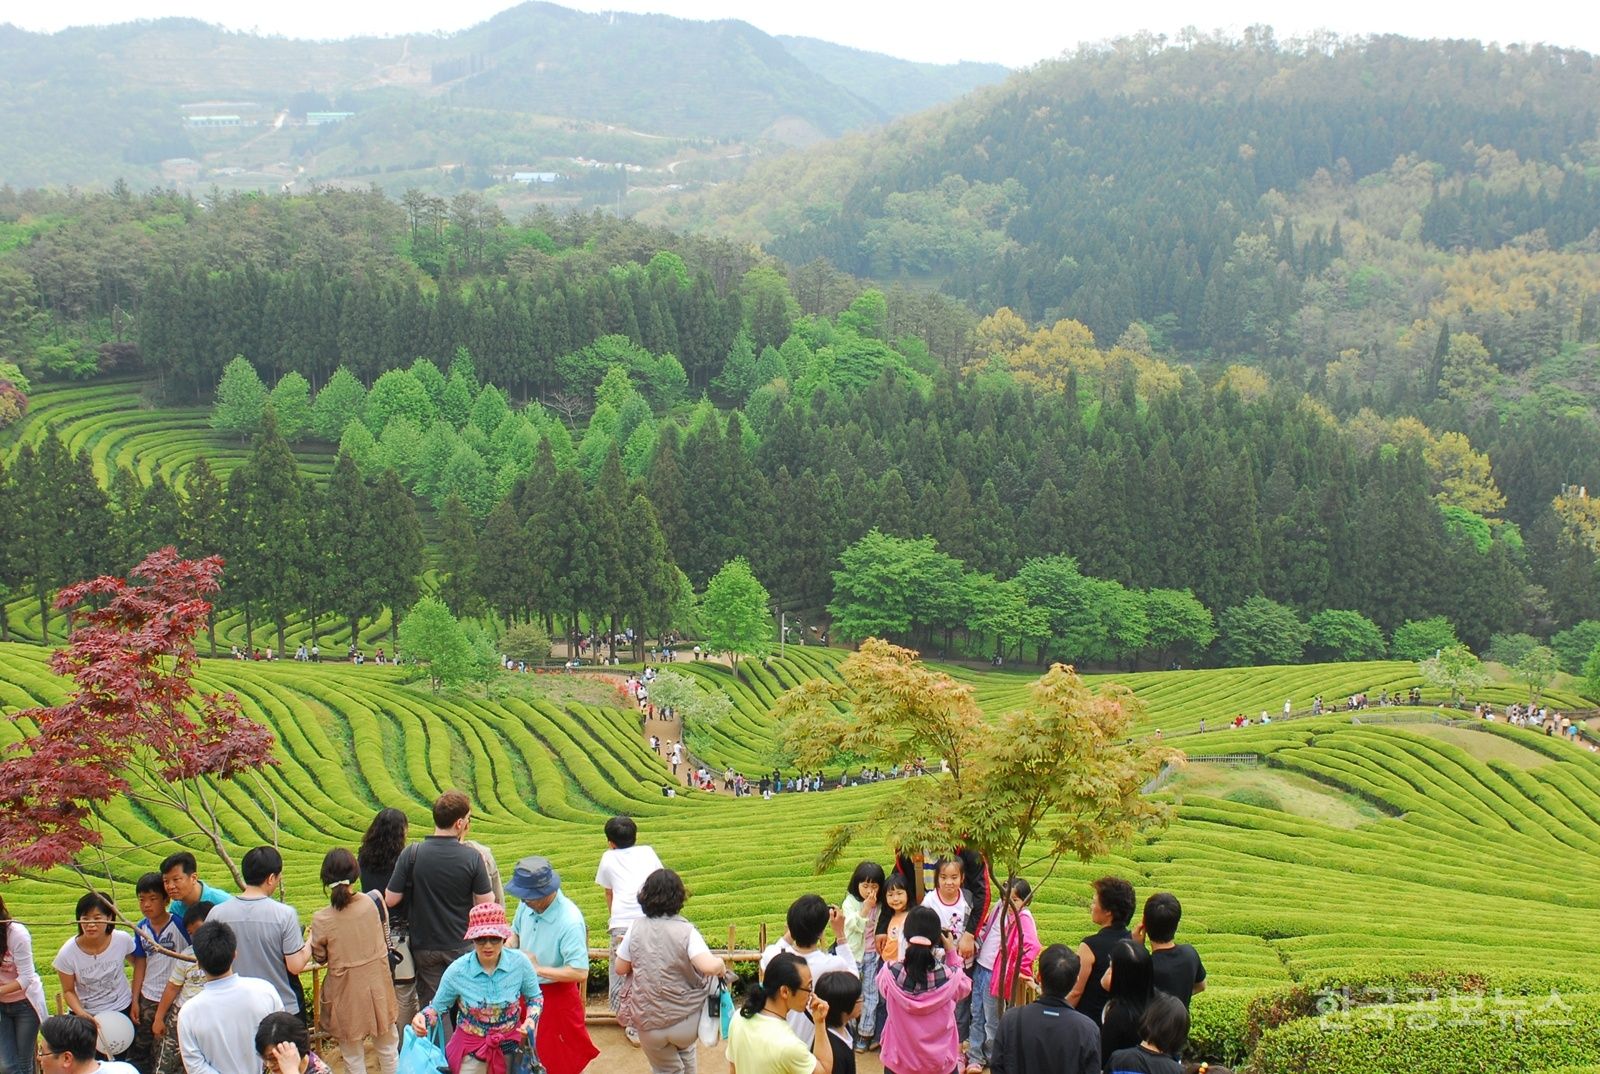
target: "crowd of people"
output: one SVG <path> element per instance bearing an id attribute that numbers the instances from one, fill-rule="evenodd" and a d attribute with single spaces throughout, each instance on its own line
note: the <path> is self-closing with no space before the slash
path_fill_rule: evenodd
<path id="1" fill-rule="evenodd" d="M 346 1074 L 366 1074 L 369 1046 L 381 1074 L 396 1074 L 405 1037 L 439 1034 L 450 1074 L 498 1074 L 528 1070 L 580 1074 L 598 1053 L 584 1022 L 589 952 L 586 920 L 546 857 L 524 857 L 503 885 L 492 853 L 467 837 L 473 812 L 467 796 L 451 790 L 433 803 L 433 831 L 412 842 L 404 812 L 387 807 L 374 817 L 359 847 L 327 850 L 318 876 L 328 899 L 303 930 L 296 909 L 277 898 L 285 866 L 275 847 L 259 846 L 243 855 L 237 892 L 202 880 L 194 854 L 175 850 L 135 884 L 140 916 L 131 929 L 107 895 L 89 891 L 75 905 L 76 930 L 52 959 L 67 1013 L 49 1018 L 28 929 L 0 907 L 0 1074 L 53 1074 L 324 1074 L 329 1068 L 308 1044 L 312 1022 L 337 1048 Z M 1150 896 L 1136 929 L 1133 885 L 1109 876 L 1094 883 L 1089 915 L 1098 929 L 1075 946 L 1040 942 L 1027 880 L 1011 878 L 991 900 L 991 878 L 982 856 L 965 850 L 935 860 L 927 892 L 918 898 L 925 867 L 917 857 L 858 864 L 838 904 L 808 893 L 789 906 L 784 935 L 760 953 L 759 971 L 727 1033 L 732 1074 L 854 1074 L 856 1055 L 878 1049 L 890 1074 L 1170 1074 L 1182 1070 L 1190 997 L 1207 985 L 1195 948 L 1174 941 L 1182 907 L 1169 892 Z M 655 1074 L 695 1074 L 705 1018 L 736 978 L 683 913 L 688 892 L 625 815 L 607 820 L 595 880 L 606 900 L 610 1005 Z M 313 1013 L 301 976 L 315 966 L 324 974 Z M 1023 981 L 1040 998 L 999 1014 Z"/>

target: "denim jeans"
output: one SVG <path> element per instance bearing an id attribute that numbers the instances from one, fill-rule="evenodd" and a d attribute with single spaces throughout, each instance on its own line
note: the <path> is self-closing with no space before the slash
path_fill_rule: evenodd
<path id="1" fill-rule="evenodd" d="M 875 981 L 878 972 L 881 967 L 881 960 L 877 952 L 869 947 L 861 962 L 861 972 L 863 1011 L 858 1024 L 858 1039 L 862 1041 L 871 1041 L 877 1030 L 877 1012 L 879 1004 L 879 996 Z"/>
<path id="2" fill-rule="evenodd" d="M 40 1021 L 32 1004 L 25 999 L 17 1002 L 0 1003 L 0 1074 L 33 1074 L 37 1039 Z"/>
<path id="3" fill-rule="evenodd" d="M 972 981 L 970 1030 L 967 1037 L 968 1045 L 968 1063 L 987 1066 L 990 1046 L 994 1040 L 998 1026 L 998 997 L 990 994 L 993 972 L 992 968 L 974 967 Z"/>

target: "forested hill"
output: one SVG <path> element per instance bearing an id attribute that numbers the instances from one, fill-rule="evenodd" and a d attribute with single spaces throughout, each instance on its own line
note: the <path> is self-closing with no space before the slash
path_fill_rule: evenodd
<path id="1" fill-rule="evenodd" d="M 805 43 L 794 48 L 738 20 L 704 22 L 649 15 L 582 13 L 547 3 L 523 3 L 463 32 L 324 41 L 234 33 L 190 19 L 167 19 L 37 34 L 0 24 L 1 181 L 15 185 L 108 186 L 120 176 L 136 187 L 210 182 L 255 188 L 411 172 L 399 186 L 436 183 L 440 175 L 483 188 L 501 171 L 520 168 L 570 171 L 573 157 L 634 165 L 636 171 L 690 158 L 713 142 L 804 144 L 886 121 L 905 110 L 951 99 L 980 81 L 998 81 L 1006 70 L 988 65 L 936 66 Z M 321 124 L 306 122 L 308 112 L 353 113 Z M 303 37 L 320 33 L 308 22 Z"/>
<path id="2" fill-rule="evenodd" d="M 1153 329 L 1157 343 L 1192 359 L 1253 360 L 1380 406 L 1424 406 L 1452 393 L 1452 376 L 1433 359 L 1442 328 L 1475 335 L 1489 361 L 1460 370 L 1453 392 L 1466 411 L 1478 413 L 1549 387 L 1538 409 L 1583 409 L 1588 385 L 1562 368 L 1542 381 L 1526 371 L 1595 336 L 1600 267 L 1600 141 L 1600 64 L 1590 54 L 1544 47 L 1502 49 L 1464 41 L 1418 41 L 1392 37 L 1279 45 L 1266 31 L 1239 41 L 1197 37 L 1172 46 L 1159 39 L 1122 40 L 1020 73 L 1004 84 L 875 132 L 768 163 L 672 219 L 763 242 L 794 264 L 820 257 L 858 275 L 929 280 L 985 310 L 1008 305 L 1032 323 L 1079 319 L 1107 344 L 1136 319 Z"/>

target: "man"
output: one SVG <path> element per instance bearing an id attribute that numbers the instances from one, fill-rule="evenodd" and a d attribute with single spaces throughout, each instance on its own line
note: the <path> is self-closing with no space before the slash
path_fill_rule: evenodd
<path id="1" fill-rule="evenodd" d="M 39 1074 L 138 1074 L 137 1068 L 126 1062 L 100 1061 L 96 1053 L 98 1028 L 94 1020 L 75 1014 L 63 1014 L 47 1018 L 40 1027 L 40 1046 L 37 1054 Z"/>
<path id="2" fill-rule="evenodd" d="M 637 825 L 630 816 L 618 815 L 607 821 L 604 830 L 609 849 L 601 855 L 595 882 L 604 889 L 609 915 L 610 958 L 609 999 L 612 1010 L 617 1008 L 617 993 L 622 980 L 615 970 L 617 948 L 632 922 L 643 916 L 637 897 L 640 886 L 649 875 L 664 866 L 651 846 L 637 844 Z M 637 1031 L 630 1026 L 625 1032 L 629 1042 L 638 1045 Z"/>
<path id="3" fill-rule="evenodd" d="M 1040 1000 L 1009 1010 L 1002 1017 L 990 1054 L 991 1074 L 1097 1074 L 1101 1069 L 1099 1026 L 1067 1004 L 1067 995 L 1073 988 L 1080 971 L 1080 958 L 1071 948 L 1057 943 L 1042 951 L 1039 961 Z"/>
<path id="4" fill-rule="evenodd" d="M 162 883 L 166 893 L 171 900 L 167 911 L 181 922 L 188 910 L 201 902 L 217 905 L 232 899 L 230 893 L 204 883 L 197 875 L 197 864 L 195 856 L 187 851 L 180 851 L 167 856 L 161 863 L 160 871 Z"/>
<path id="5" fill-rule="evenodd" d="M 589 972 L 587 929 L 581 910 L 560 890 L 560 877 L 545 857 L 532 856 L 519 860 L 505 892 L 520 901 L 512 922 L 517 947 L 531 958 L 538 970 L 543 1003 L 535 1049 L 549 1074 L 579 1074 L 598 1053 L 585 1026 L 584 986 Z"/>
<path id="6" fill-rule="evenodd" d="M 281 1009 L 304 1016 L 297 979 L 310 963 L 310 951 L 294 908 L 272 898 L 281 885 L 282 857 L 274 847 L 262 846 L 246 852 L 240 869 L 245 883 L 242 894 L 211 909 L 206 924 L 226 924 L 235 938 L 238 974 L 267 982 L 277 991 Z"/>
<path id="7" fill-rule="evenodd" d="M 431 1003 L 445 969 L 454 959 L 472 948 L 471 942 L 462 940 L 473 905 L 494 901 L 490 879 L 482 854 L 462 842 L 470 823 L 471 803 L 461 791 L 447 791 L 433 803 L 434 833 L 402 851 L 394 866 L 384 898 L 391 909 L 409 897 L 408 912 L 418 1002 L 422 1007 Z"/>
<path id="8" fill-rule="evenodd" d="M 841 971 L 860 976 L 857 960 L 846 938 L 844 914 L 840 908 L 828 904 L 819 894 L 807 894 L 796 900 L 788 910 L 785 936 L 762 951 L 759 965 L 763 975 L 771 959 L 781 952 L 797 955 L 807 962 L 814 982 L 827 972 Z M 810 1017 L 804 1010 L 788 1012 L 787 1019 L 792 1029 L 808 1046 L 812 1043 L 814 1028 Z M 829 953 L 821 948 L 824 930 L 831 927 L 835 942 L 835 953 Z"/>
<path id="9" fill-rule="evenodd" d="M 232 972 L 238 945 L 232 928 L 212 918 L 198 928 L 192 938 L 192 952 L 208 980 L 199 994 L 185 1003 L 178 1027 L 180 1049 L 186 1074 L 260 1074 L 263 1065 L 255 1047 L 255 1033 L 263 1018 L 284 1009 L 278 990 L 266 981 L 240 976 Z"/>

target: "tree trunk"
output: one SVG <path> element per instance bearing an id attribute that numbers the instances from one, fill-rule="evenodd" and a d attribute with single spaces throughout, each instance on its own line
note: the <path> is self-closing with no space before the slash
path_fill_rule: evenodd
<path id="1" fill-rule="evenodd" d="M 277 651 L 277 655 L 281 657 L 285 650 L 285 645 L 286 623 L 283 617 L 279 616 L 274 620 L 276 629 Z"/>
<path id="2" fill-rule="evenodd" d="M 0 642 L 10 642 L 8 616 L 7 610 L 3 598 L 0 598 Z"/>
<path id="3" fill-rule="evenodd" d="M 36 594 L 39 605 L 41 620 L 41 644 L 48 646 L 50 639 L 50 624 L 48 595 L 46 590 L 41 586 L 36 586 Z"/>
<path id="4" fill-rule="evenodd" d="M 214 605 L 212 610 L 208 612 L 207 619 L 210 656 L 213 660 L 217 656 L 216 637 L 216 620 Z"/>

